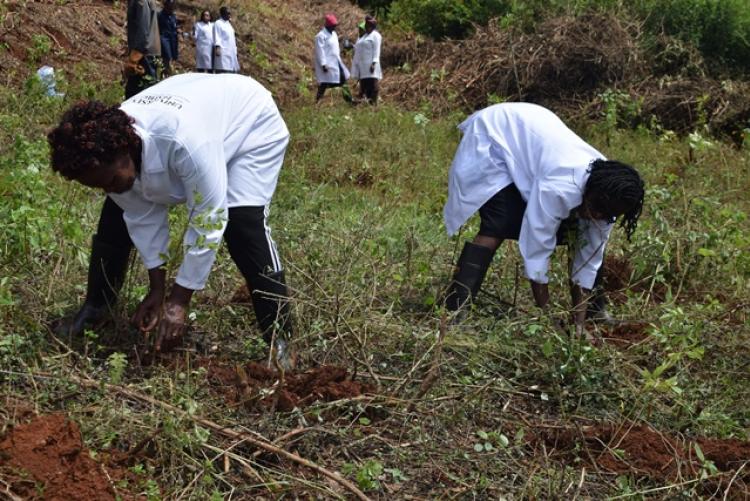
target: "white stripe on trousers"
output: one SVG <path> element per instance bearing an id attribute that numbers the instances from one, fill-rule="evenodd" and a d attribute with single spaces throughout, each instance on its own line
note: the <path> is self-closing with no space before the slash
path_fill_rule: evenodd
<path id="1" fill-rule="evenodd" d="M 267 222 L 270 210 L 269 205 L 264 206 L 264 216 L 263 223 L 265 231 L 266 238 L 271 256 L 272 261 L 273 265 L 273 271 L 278 272 L 282 271 L 281 261 L 278 252 L 275 241 L 273 239 L 271 233 L 271 229 Z"/>

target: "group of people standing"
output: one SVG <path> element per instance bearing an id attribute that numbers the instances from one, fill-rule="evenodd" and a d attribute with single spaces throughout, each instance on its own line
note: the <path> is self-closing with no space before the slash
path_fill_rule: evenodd
<path id="1" fill-rule="evenodd" d="M 235 73 L 240 71 L 234 27 L 231 23 L 231 10 L 224 5 L 220 10 L 220 18 L 213 23 L 210 11 L 206 10 L 201 13 L 201 18 L 195 23 L 193 34 L 196 46 L 196 71 L 212 73 Z"/>
<path id="2" fill-rule="evenodd" d="M 164 0 L 160 9 L 155 0 L 129 0 L 127 14 L 127 35 L 128 53 L 123 72 L 126 79 L 126 98 L 133 96 L 159 79 L 167 77 L 173 73 L 173 63 L 179 59 L 179 37 L 178 21 L 175 14 L 176 0 Z M 213 23 L 210 11 L 202 12 L 200 20 L 194 24 L 193 36 L 196 46 L 196 71 L 212 73 L 236 73 L 240 70 L 234 29 L 231 23 L 231 10 L 224 5 L 220 10 L 220 18 Z"/>
<path id="3" fill-rule="evenodd" d="M 339 43 L 339 38 L 336 32 L 338 21 L 334 14 L 327 14 L 324 19 L 324 26 L 315 38 L 315 73 L 318 84 L 316 101 L 321 100 L 327 88 L 344 87 L 344 98 L 349 101 L 353 100 L 346 83 L 351 78 L 357 79 L 359 83 L 358 98 L 372 104 L 377 104 L 379 92 L 379 82 L 383 77 L 380 59 L 382 36 L 377 30 L 377 20 L 372 16 L 368 15 L 363 22 L 358 25 L 359 35 L 353 46 L 345 39 L 344 48 L 353 48 L 351 72 L 342 60 Z"/>

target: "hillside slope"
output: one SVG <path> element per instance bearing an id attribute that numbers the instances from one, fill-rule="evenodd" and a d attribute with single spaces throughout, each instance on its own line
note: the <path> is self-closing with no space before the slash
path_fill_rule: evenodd
<path id="1" fill-rule="evenodd" d="M 120 62 L 126 52 L 125 17 L 127 2 L 95 0 L 47 1 L 21 1 L 13 0 L 0 5 L 0 66 L 3 70 L 0 82 L 4 85 L 18 86 L 41 65 L 48 64 L 66 73 L 83 72 L 105 78 L 120 79 Z M 342 0 L 312 2 L 303 0 L 244 0 L 228 3 L 233 9 L 242 73 L 250 75 L 267 85 L 283 102 L 305 93 L 312 84 L 312 39 L 319 28 L 322 14 L 335 11 L 339 18 L 343 35 L 354 32 L 356 24 L 365 15 L 361 10 Z M 192 32 L 193 20 L 204 7 L 216 12 L 222 3 L 217 1 L 203 2 L 190 0 L 178 3 L 177 14 L 182 32 Z M 194 56 L 192 41 L 184 37 L 181 44 L 180 72 L 193 68 Z"/>

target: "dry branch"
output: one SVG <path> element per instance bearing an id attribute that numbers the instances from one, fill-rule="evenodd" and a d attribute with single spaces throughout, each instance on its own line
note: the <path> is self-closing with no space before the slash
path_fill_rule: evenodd
<path id="1" fill-rule="evenodd" d="M 363 501 L 371 501 L 366 495 L 352 483 L 342 477 L 339 473 L 326 469 L 310 460 L 276 446 L 247 432 L 236 431 L 202 417 L 191 415 L 185 411 L 174 406 L 132 389 L 117 385 L 106 384 L 86 378 L 71 375 L 70 379 L 77 384 L 86 388 L 104 388 L 111 392 L 161 408 L 181 417 L 185 417 L 206 428 L 226 437 L 237 440 L 241 440 L 255 447 L 280 456 L 313 470 L 322 475 L 334 481 Z"/>

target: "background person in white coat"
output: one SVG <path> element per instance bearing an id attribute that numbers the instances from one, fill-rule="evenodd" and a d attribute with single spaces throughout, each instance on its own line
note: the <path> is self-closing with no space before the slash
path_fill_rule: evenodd
<path id="1" fill-rule="evenodd" d="M 192 73 L 171 77 L 118 106 L 109 107 L 97 102 L 83 102 L 72 107 L 63 116 L 59 126 L 48 134 L 52 168 L 67 178 L 108 193 L 92 248 L 86 301 L 66 331 L 77 335 L 103 318 L 116 299 L 126 271 L 130 249 L 135 245 L 149 274 L 150 289 L 133 316 L 133 324 L 145 333 L 157 329 L 156 351 L 182 337 L 192 294 L 205 286 L 222 238 L 226 241 L 231 256 L 247 282 L 264 339 L 270 343 L 275 336 L 274 348 L 285 364 L 286 342 L 292 334 L 283 268 L 267 222 L 269 206 L 275 190 L 290 134 L 268 90 L 251 78 L 238 75 L 212 75 Z M 190 220 L 183 241 L 184 257 L 168 296 L 166 285 L 165 257 L 169 248 L 168 206 L 185 203 Z"/>
<path id="2" fill-rule="evenodd" d="M 211 16 L 210 11 L 206 10 L 202 12 L 200 20 L 195 23 L 193 33 L 196 49 L 195 59 L 197 72 L 212 72 L 213 65 L 212 61 L 214 44 L 213 39 L 213 24 L 211 21 Z"/>
<path id="3" fill-rule="evenodd" d="M 319 84 L 315 102 L 321 100 L 327 88 L 343 87 L 344 99 L 351 102 L 351 94 L 346 84 L 351 74 L 341 60 L 338 36 L 335 31 L 338 24 L 335 14 L 327 14 L 324 19 L 324 27 L 316 36 L 314 54 L 316 78 Z"/>
<path id="4" fill-rule="evenodd" d="M 536 305 L 546 309 L 549 300 L 547 271 L 556 245 L 568 244 L 573 255 L 570 272 L 570 284 L 577 330 L 582 331 L 591 290 L 598 284 L 606 244 L 616 218 L 621 216 L 628 240 L 637 227 L 644 200 L 644 183 L 636 170 L 626 164 L 606 160 L 603 155 L 570 130 L 554 113 L 540 106 L 527 103 L 505 103 L 488 107 L 473 114 L 458 127 L 464 133 L 450 170 L 448 199 L 444 211 L 446 229 L 451 236 L 478 209 L 481 218 L 480 229 L 473 242 L 465 242 L 446 300 L 447 309 L 455 311 L 465 306 L 478 292 L 495 251 L 505 239 L 517 240 Z M 594 306 L 593 314 L 606 312 L 603 293 L 590 306 Z"/>
<path id="5" fill-rule="evenodd" d="M 380 56 L 382 41 L 382 37 L 376 29 L 377 25 L 377 20 L 373 17 L 368 15 L 365 19 L 365 32 L 357 41 L 354 46 L 354 53 L 352 63 L 352 77 L 359 80 L 360 90 L 360 97 L 364 97 L 370 104 L 376 104 L 378 99 L 379 87 L 379 80 L 382 79 L 382 71 L 380 63 Z"/>
<path id="6" fill-rule="evenodd" d="M 214 23 L 213 30 L 214 55 L 213 68 L 215 73 L 237 73 L 240 69 L 238 58 L 236 41 L 234 28 L 231 23 L 231 10 L 227 7 L 223 5 L 220 9 L 220 18 Z"/>

